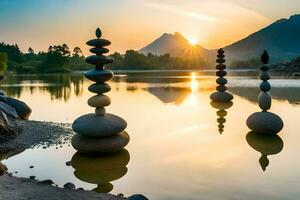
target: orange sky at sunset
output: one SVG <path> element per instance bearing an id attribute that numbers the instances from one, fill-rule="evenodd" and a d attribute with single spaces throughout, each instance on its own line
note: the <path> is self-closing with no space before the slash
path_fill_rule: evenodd
<path id="1" fill-rule="evenodd" d="M 164 1 L 152 0 L 117 0 L 113 1 L 91 0 L 87 1 L 79 0 L 72 0 L 61 1 L 57 0 L 49 1 L 30 0 L 25 2 L 18 0 L 13 1 L 5 0 L 0 1 L 0 10 L 4 10 L 0 15 L 0 41 L 12 44 L 17 43 L 24 52 L 31 46 L 36 51 L 43 50 L 47 50 L 49 45 L 66 43 L 72 48 L 78 46 L 82 48 L 85 54 L 87 54 L 87 49 L 85 42 L 89 39 L 94 37 L 94 31 L 99 25 L 102 30 L 104 37 L 112 41 L 111 51 L 125 52 L 128 49 L 138 50 L 154 40 L 164 33 L 168 33 L 179 32 L 187 38 L 192 38 L 205 47 L 211 49 L 218 48 L 234 42 L 266 26 L 276 20 L 297 13 L 297 7 L 300 8 L 300 3 L 292 0 L 287 1 L 271 0 L 254 0 L 250 1 L 240 0 L 192 0 L 188 1 L 178 0 L 168 0 Z"/>

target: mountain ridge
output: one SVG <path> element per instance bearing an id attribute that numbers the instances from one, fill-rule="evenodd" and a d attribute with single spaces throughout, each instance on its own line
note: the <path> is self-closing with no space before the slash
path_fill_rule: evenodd
<path id="1" fill-rule="evenodd" d="M 259 57 L 263 50 L 267 50 L 271 56 L 271 62 L 278 62 L 292 59 L 300 55 L 300 14 L 290 15 L 290 18 L 284 18 L 277 20 L 269 25 L 248 35 L 248 36 L 231 44 L 224 47 L 228 63 L 239 60 L 247 60 Z M 151 53 L 157 55 L 168 53 L 174 57 L 185 57 L 191 56 L 198 57 L 198 59 L 203 59 L 208 63 L 214 63 L 216 49 L 209 50 L 199 45 L 194 45 L 193 48 L 189 48 L 191 45 L 186 38 L 178 32 L 173 33 L 175 34 L 165 33 L 158 38 L 146 46 L 140 49 L 139 52 L 145 54 Z"/>

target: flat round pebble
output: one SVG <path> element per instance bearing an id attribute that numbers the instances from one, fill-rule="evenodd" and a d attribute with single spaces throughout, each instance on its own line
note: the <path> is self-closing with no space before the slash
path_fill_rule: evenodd
<path id="1" fill-rule="evenodd" d="M 260 90 L 266 92 L 271 90 L 271 86 L 269 82 L 267 81 L 263 81 L 260 85 Z"/>
<path id="2" fill-rule="evenodd" d="M 222 102 L 231 101 L 233 99 L 233 95 L 227 92 L 223 92 L 217 91 L 210 95 L 210 99 L 213 101 Z"/>
<path id="3" fill-rule="evenodd" d="M 112 72 L 108 70 L 90 70 L 88 71 L 84 74 L 87 79 L 88 77 L 88 79 L 93 81 L 96 82 L 100 83 L 105 82 L 112 78 L 113 76 L 113 72 Z"/>
<path id="4" fill-rule="evenodd" d="M 127 125 L 126 121 L 119 117 L 115 115 L 107 113 L 106 115 L 102 116 L 98 116 L 92 113 L 91 114 L 87 114 L 80 117 L 76 119 L 72 125 L 73 130 L 77 133 L 87 136 L 98 137 L 107 136 L 120 133 L 127 127 Z"/>
<path id="5" fill-rule="evenodd" d="M 223 78 L 220 78 L 216 79 L 216 83 L 220 85 L 225 85 L 227 83 L 227 79 L 226 79 L 222 77 Z"/>
<path id="6" fill-rule="evenodd" d="M 73 137 L 71 142 L 73 147 L 80 153 L 85 153 L 90 154 L 116 152 L 122 150 L 129 142 L 130 138 L 127 132 L 123 131 L 124 132 L 115 135 L 104 137 L 99 138 L 93 137 L 86 137 L 79 134 L 75 134 Z"/>
<path id="7" fill-rule="evenodd" d="M 283 122 L 280 117 L 273 113 L 269 112 L 256 112 L 251 115 L 248 118 L 246 122 L 247 125 L 249 129 L 257 133 L 268 135 L 275 135 L 282 130 L 283 126 Z"/>
<path id="8" fill-rule="evenodd" d="M 112 89 L 111 88 L 108 84 L 104 83 L 95 83 L 91 85 L 88 88 L 89 91 L 95 93 L 99 94 L 108 92 Z"/>
<path id="9" fill-rule="evenodd" d="M 85 59 L 86 62 L 90 64 L 97 65 L 103 65 L 108 64 L 113 62 L 113 59 L 107 56 L 99 55 L 92 55 L 90 56 L 89 56 L 86 58 Z"/>
<path id="10" fill-rule="evenodd" d="M 141 194 L 135 194 L 129 197 L 128 196 L 128 200 L 150 200 L 148 198 Z"/>
<path id="11" fill-rule="evenodd" d="M 101 94 L 93 96 L 87 100 L 89 101 L 87 102 L 89 106 L 94 107 L 103 107 L 107 106 L 111 104 L 111 101 L 109 97 L 105 95 Z"/>

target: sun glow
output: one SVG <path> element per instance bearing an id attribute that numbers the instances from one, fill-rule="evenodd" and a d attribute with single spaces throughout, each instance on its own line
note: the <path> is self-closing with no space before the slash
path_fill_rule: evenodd
<path id="1" fill-rule="evenodd" d="M 195 38 L 188 38 L 188 42 L 192 45 L 196 45 L 198 42 L 199 41 Z"/>

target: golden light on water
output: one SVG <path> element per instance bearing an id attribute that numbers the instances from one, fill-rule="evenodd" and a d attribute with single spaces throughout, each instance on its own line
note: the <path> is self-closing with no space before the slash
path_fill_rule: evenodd
<path id="1" fill-rule="evenodd" d="M 192 93 L 197 93 L 197 92 L 199 88 L 199 84 L 197 80 L 197 77 L 195 72 L 192 72 L 191 75 L 191 79 L 190 86 Z"/>

